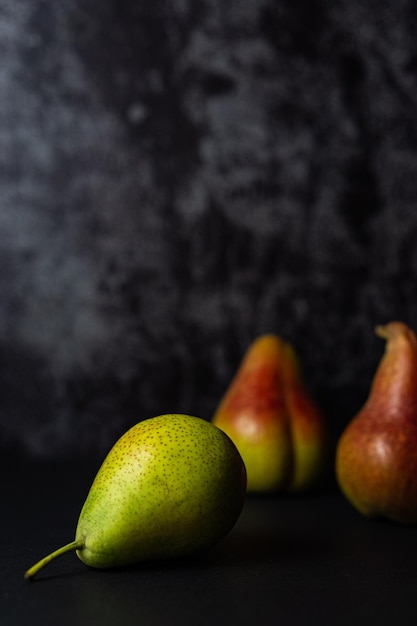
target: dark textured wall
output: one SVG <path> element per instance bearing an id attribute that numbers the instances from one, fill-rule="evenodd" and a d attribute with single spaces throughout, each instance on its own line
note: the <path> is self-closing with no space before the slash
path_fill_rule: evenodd
<path id="1" fill-rule="evenodd" d="M 415 2 L 339 0 L 326 4 L 317 0 L 151 0 L 56 0 L 2 0 L 0 10 L 0 448 L 36 456 L 101 455 L 129 425 L 161 412 L 185 411 L 209 418 L 250 341 L 264 331 L 275 331 L 294 343 L 300 354 L 308 382 L 337 430 L 362 402 L 384 345 L 373 333 L 374 325 L 398 318 L 417 328 L 417 14 Z"/>

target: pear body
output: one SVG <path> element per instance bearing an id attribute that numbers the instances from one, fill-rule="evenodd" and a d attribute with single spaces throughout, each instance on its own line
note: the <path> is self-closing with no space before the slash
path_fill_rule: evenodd
<path id="1" fill-rule="evenodd" d="M 266 334 L 257 338 L 249 347 L 236 374 L 213 416 L 213 423 L 226 432 L 238 447 L 246 466 L 249 492 L 300 491 L 313 487 L 323 474 L 328 458 L 328 437 L 326 424 L 323 416 L 304 385 L 298 358 L 292 346 L 274 334 Z"/>
<path id="2" fill-rule="evenodd" d="M 246 491 L 246 476 L 244 464 L 234 444 L 217 428 L 207 421 L 189 415 L 169 414 L 145 420 L 132 427 L 115 444 L 105 459 L 95 478 L 80 514 L 76 532 L 76 541 L 82 542 L 83 547 L 77 551 L 79 558 L 89 566 L 103 568 L 123 566 L 147 560 L 184 556 L 206 548 L 218 541 L 232 528 L 242 509 Z"/>
<path id="3" fill-rule="evenodd" d="M 417 340 L 413 331 L 401 322 L 393 322 L 377 328 L 377 334 L 386 339 L 386 348 L 374 376 L 368 398 L 364 406 L 347 426 L 339 439 L 336 452 L 336 476 L 341 490 L 354 507 L 366 517 L 383 517 L 401 523 L 417 523 Z"/>

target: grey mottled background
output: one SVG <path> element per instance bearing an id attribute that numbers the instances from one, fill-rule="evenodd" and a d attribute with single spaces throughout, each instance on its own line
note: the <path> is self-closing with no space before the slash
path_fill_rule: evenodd
<path id="1" fill-rule="evenodd" d="M 383 346 L 373 333 L 374 326 L 398 317 L 417 329 L 417 3 L 406 1 L 239 0 L 228 3 L 218 0 L 55 0 L 0 0 L 0 450 L 53 458 L 103 454 L 119 434 L 136 421 L 162 412 L 185 411 L 209 419 L 249 342 L 264 330 L 277 332 L 293 342 L 300 353 L 309 385 L 338 430 L 363 401 Z"/>

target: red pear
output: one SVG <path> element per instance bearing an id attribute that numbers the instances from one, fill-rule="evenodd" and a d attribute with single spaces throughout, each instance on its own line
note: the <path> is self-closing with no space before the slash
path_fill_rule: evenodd
<path id="1" fill-rule="evenodd" d="M 276 335 L 268 334 L 260 337 L 249 347 L 236 374 L 217 409 L 213 418 L 213 423 L 226 432 L 238 448 L 246 465 L 249 492 L 301 491 L 315 484 L 323 473 L 328 455 L 328 436 L 324 418 L 308 393 L 303 382 L 299 362 L 293 347 Z"/>
<path id="2" fill-rule="evenodd" d="M 417 523 L 417 338 L 413 331 L 402 322 L 392 322 L 377 328 L 375 333 L 386 340 L 386 348 L 375 374 L 367 401 L 357 415 L 347 426 L 338 443 L 336 454 L 336 476 L 341 489 L 349 501 L 364 515 L 370 517 L 384 517 L 400 523 Z"/>

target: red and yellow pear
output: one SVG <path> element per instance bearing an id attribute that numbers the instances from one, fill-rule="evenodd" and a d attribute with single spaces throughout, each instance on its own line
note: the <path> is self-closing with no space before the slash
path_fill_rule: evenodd
<path id="1" fill-rule="evenodd" d="M 336 454 L 336 475 L 340 488 L 348 500 L 359 512 L 368 517 L 383 517 L 399 523 L 417 523 L 417 339 L 415 333 L 403 323 L 394 321 L 376 328 L 376 334 L 386 340 L 385 350 L 375 373 L 367 401 L 353 420 L 349 423 L 339 439 Z"/>
<path id="2" fill-rule="evenodd" d="M 267 334 L 259 337 L 250 345 L 235 376 L 215 412 L 213 422 L 229 436 L 238 448 L 246 466 L 249 492 L 302 491 L 315 485 L 323 473 L 328 457 L 328 438 L 326 425 L 323 416 L 304 385 L 299 361 L 293 347 L 277 335 Z"/>

